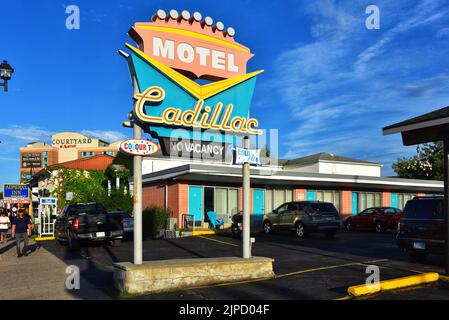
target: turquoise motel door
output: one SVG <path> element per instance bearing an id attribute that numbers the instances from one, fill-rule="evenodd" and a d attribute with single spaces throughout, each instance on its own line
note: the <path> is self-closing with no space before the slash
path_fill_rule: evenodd
<path id="1" fill-rule="evenodd" d="M 316 199 L 316 191 L 307 191 L 306 194 L 306 200 L 315 201 Z"/>
<path id="2" fill-rule="evenodd" d="M 352 201 L 351 205 L 352 211 L 351 210 L 352 215 L 356 215 L 358 212 L 358 193 L 356 192 L 352 192 Z"/>
<path id="3" fill-rule="evenodd" d="M 398 194 L 394 193 L 391 193 L 390 204 L 391 207 L 398 208 Z"/>
<path id="4" fill-rule="evenodd" d="M 261 227 L 263 215 L 265 210 L 264 207 L 264 190 L 262 189 L 253 189 L 253 213 L 252 211 L 253 217 L 253 223 L 255 226 L 259 226 Z"/>
<path id="5" fill-rule="evenodd" d="M 189 200 L 188 198 L 189 215 L 194 215 L 194 221 L 197 222 L 201 222 L 203 219 L 203 188 L 199 186 L 189 186 Z"/>

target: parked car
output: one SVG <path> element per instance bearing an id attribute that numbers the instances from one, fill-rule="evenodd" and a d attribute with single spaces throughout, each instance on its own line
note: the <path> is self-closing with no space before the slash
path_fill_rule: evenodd
<path id="1" fill-rule="evenodd" d="M 128 212 L 124 211 L 111 211 L 107 213 L 110 216 L 114 216 L 118 219 L 122 221 L 123 226 L 123 230 L 125 234 L 130 233 L 132 233 L 134 228 L 133 227 L 133 222 L 134 222 L 133 218 Z"/>
<path id="2" fill-rule="evenodd" d="M 387 230 L 392 230 L 396 231 L 398 224 L 400 217 L 401 219 L 402 212 L 400 209 L 391 207 L 372 207 L 364 210 L 356 215 L 350 216 L 346 218 L 344 223 L 346 228 L 348 231 L 361 230 L 374 230 L 378 233 L 382 233 Z"/>
<path id="3" fill-rule="evenodd" d="M 299 238 L 303 238 L 307 233 L 316 232 L 325 233 L 327 237 L 333 237 L 339 228 L 340 226 L 340 217 L 338 212 L 333 203 L 316 201 L 301 201 L 297 202 L 288 202 L 283 204 L 268 214 L 265 214 L 263 220 L 263 231 L 266 233 L 270 233 L 275 230 L 293 230 Z"/>
<path id="4" fill-rule="evenodd" d="M 123 227 L 120 219 L 116 216 L 108 216 L 103 204 L 93 202 L 91 203 L 77 203 L 65 206 L 62 210 L 60 216 L 56 219 L 55 226 L 55 238 L 61 243 L 67 243 L 71 249 L 77 248 L 81 241 L 108 241 L 111 245 L 115 246 L 119 245 L 124 234 Z"/>
<path id="5" fill-rule="evenodd" d="M 240 238 L 243 230 L 243 217 L 241 213 L 236 213 L 238 214 L 233 215 L 231 219 L 232 219 L 231 230 L 232 236 L 235 238 Z"/>
<path id="6" fill-rule="evenodd" d="M 400 220 L 396 241 L 399 248 L 408 252 L 412 258 L 419 260 L 423 260 L 431 253 L 441 254 L 445 252 L 445 226 L 444 201 L 443 197 L 433 196 L 435 197 L 415 197 L 407 202 L 402 216 Z"/>

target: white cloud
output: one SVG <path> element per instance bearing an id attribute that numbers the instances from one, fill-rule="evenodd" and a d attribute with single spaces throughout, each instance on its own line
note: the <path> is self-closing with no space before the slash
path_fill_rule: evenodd
<path id="1" fill-rule="evenodd" d="M 0 137 L 6 137 L 10 139 L 19 140 L 29 142 L 48 140 L 54 132 L 46 130 L 36 126 L 27 126 L 27 127 L 19 125 L 11 125 L 6 128 L 0 128 Z"/>
<path id="2" fill-rule="evenodd" d="M 288 132 L 281 128 L 280 135 L 286 137 L 284 145 L 288 149 L 283 157 L 303 156 L 312 153 L 324 151 L 371 160 L 381 161 L 388 165 L 384 172 L 391 175 L 391 162 L 414 151 L 413 147 L 403 148 L 400 137 L 382 137 L 381 127 L 449 104 L 449 73 L 445 73 L 449 64 L 444 62 L 449 52 L 449 44 L 441 39 L 437 41 L 432 37 L 413 39 L 416 32 L 424 32 L 433 34 L 442 29 L 442 24 L 449 25 L 444 18 L 449 10 L 448 3 L 443 1 L 426 0 L 413 5 L 406 1 L 377 1 L 381 16 L 381 30 L 369 30 L 365 28 L 365 1 L 338 2 L 323 0 L 308 3 L 306 9 L 313 22 L 310 28 L 314 41 L 307 43 L 301 43 L 279 54 L 273 65 L 275 76 L 270 83 L 289 110 L 290 127 Z"/>
<path id="3" fill-rule="evenodd" d="M 87 136 L 98 138 L 111 143 L 120 140 L 127 139 L 128 137 L 124 134 L 123 133 L 118 131 L 98 130 L 82 130 L 81 133 Z"/>

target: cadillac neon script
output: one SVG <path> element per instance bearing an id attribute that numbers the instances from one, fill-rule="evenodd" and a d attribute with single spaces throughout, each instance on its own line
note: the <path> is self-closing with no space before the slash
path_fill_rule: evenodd
<path id="1" fill-rule="evenodd" d="M 142 93 L 138 93 L 133 96 L 136 101 L 135 112 L 138 118 L 143 122 L 172 125 L 184 126 L 184 127 L 220 130 L 225 131 L 231 131 L 237 133 L 260 134 L 263 132 L 257 129 L 258 125 L 258 120 L 254 118 L 247 118 L 239 116 L 231 117 L 232 111 L 234 107 L 232 103 L 224 107 L 221 102 L 217 103 L 212 109 L 210 106 L 204 106 L 204 100 L 200 99 L 196 103 L 194 108 L 190 110 L 184 110 L 174 107 L 169 107 L 164 110 L 160 116 L 152 116 L 145 114 L 144 107 L 146 103 L 158 103 L 164 100 L 165 96 L 165 92 L 161 87 L 155 86 L 151 86 Z M 221 118 L 219 116 L 223 110 L 223 114 Z"/>

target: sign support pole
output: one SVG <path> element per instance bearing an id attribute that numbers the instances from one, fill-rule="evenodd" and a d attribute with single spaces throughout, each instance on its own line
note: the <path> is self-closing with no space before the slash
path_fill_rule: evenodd
<path id="1" fill-rule="evenodd" d="M 250 164 L 247 162 L 242 165 L 243 187 L 243 225 L 242 242 L 243 248 L 242 252 L 244 260 L 245 259 L 251 258 L 250 228 Z M 243 146 L 245 149 L 249 149 L 250 145 L 249 137 L 245 136 L 243 140 Z"/>
<path id="2" fill-rule="evenodd" d="M 134 226 L 133 230 L 134 254 L 134 264 L 138 265 L 142 263 L 142 157 L 137 155 L 133 155 L 133 186 L 134 184 L 133 193 L 133 218 Z M 142 128 L 138 125 L 134 118 L 133 125 L 133 133 L 134 139 L 142 139 Z M 135 77 L 133 77 L 133 81 L 134 91 L 135 94 L 139 92 L 137 82 Z"/>
<path id="3" fill-rule="evenodd" d="M 446 235 L 445 238 L 445 263 L 446 263 L 445 267 L 446 275 L 449 275 L 449 138 L 444 139 L 444 202 L 445 224 Z"/>

